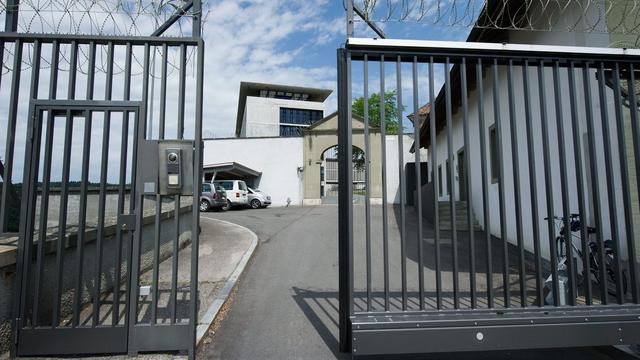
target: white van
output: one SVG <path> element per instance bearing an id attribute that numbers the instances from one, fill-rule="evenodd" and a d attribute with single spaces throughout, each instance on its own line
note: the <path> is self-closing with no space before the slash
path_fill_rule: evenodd
<path id="1" fill-rule="evenodd" d="M 246 206 L 249 204 L 248 197 L 248 193 L 247 186 L 245 182 L 241 180 L 217 180 L 213 182 L 217 188 L 219 186 L 225 189 L 227 195 L 228 209 L 232 206 Z"/>

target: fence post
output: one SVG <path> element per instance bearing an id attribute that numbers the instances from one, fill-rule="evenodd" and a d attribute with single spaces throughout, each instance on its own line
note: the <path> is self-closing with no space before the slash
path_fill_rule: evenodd
<path id="1" fill-rule="evenodd" d="M 352 155 L 350 91 L 350 80 L 349 55 L 347 49 L 338 49 L 337 54 L 338 82 L 338 150 L 339 165 L 338 172 L 339 196 L 339 218 L 338 222 L 339 240 L 338 248 L 339 253 L 339 344 L 341 352 L 349 352 L 351 347 L 351 329 L 349 317 L 352 313 L 352 277 L 351 264 L 353 224 L 353 217 L 351 204 L 352 192 L 352 164 L 351 159 Z"/>

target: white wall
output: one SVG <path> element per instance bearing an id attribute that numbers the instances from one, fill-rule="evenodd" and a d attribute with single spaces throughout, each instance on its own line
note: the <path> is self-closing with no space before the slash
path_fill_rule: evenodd
<path id="1" fill-rule="evenodd" d="M 505 209 L 508 241 L 515 244 L 517 240 L 516 234 L 513 156 L 511 145 L 511 115 L 515 121 L 518 146 L 518 160 L 521 189 L 521 206 L 524 241 L 526 249 L 533 252 L 533 225 L 526 132 L 523 75 L 520 67 L 515 67 L 513 72 L 515 114 L 509 114 L 509 104 L 506 67 L 501 66 L 498 73 L 500 110 L 504 175 Z M 486 137 L 487 172 L 489 185 L 489 207 L 491 215 L 490 232 L 500 238 L 499 184 L 491 184 L 490 174 L 489 129 L 494 123 L 493 88 L 491 68 L 487 68 L 483 82 L 485 129 L 479 129 L 478 105 L 478 90 L 472 91 L 469 96 L 469 111 L 470 143 L 466 152 L 471 164 L 469 178 L 471 186 L 471 199 L 476 218 L 483 225 L 481 157 L 479 133 L 483 130 Z M 582 70 L 575 72 L 576 83 L 577 117 L 580 123 L 581 157 L 583 164 L 596 164 L 599 178 L 596 191 L 600 196 L 602 227 L 605 239 L 612 238 L 612 227 L 609 218 L 608 199 L 601 114 L 601 105 L 598 98 L 598 88 L 595 72 L 590 72 L 592 107 L 595 126 L 595 155 L 589 160 L 585 134 L 587 130 L 585 100 Z M 535 166 L 540 242 L 543 256 L 549 257 L 549 231 L 543 218 L 548 216 L 545 183 L 545 165 L 543 153 L 538 73 L 536 68 L 529 68 L 529 78 Z M 549 138 L 551 181 L 553 197 L 553 214 L 562 215 L 562 205 L 559 149 L 553 73 L 550 68 L 546 68 L 542 82 L 545 90 Z M 562 129 L 565 140 L 569 202 L 571 213 L 578 213 L 578 194 L 571 121 L 568 76 L 567 69 L 560 69 L 562 105 L 560 109 Z M 626 248 L 622 208 L 622 188 L 616 138 L 614 104 L 612 90 L 606 87 L 606 103 L 612 142 L 613 176 L 609 181 L 613 182 L 616 194 L 622 258 L 626 258 Z M 446 128 L 437 135 L 436 147 L 437 165 L 442 165 L 443 181 L 443 195 L 439 199 L 448 201 L 445 165 L 448 148 Z M 459 110 L 453 117 L 452 144 L 454 155 L 464 145 L 462 115 Z M 586 207 L 594 200 L 590 197 L 591 181 L 588 168 L 583 168 Z M 457 180 L 457 156 L 454 156 L 455 193 L 457 198 L 459 191 Z M 595 226 L 594 213 L 587 208 L 585 217 L 591 226 Z M 529 42 L 544 41 L 529 33 Z M 549 36 L 541 32 L 541 38 Z"/>
<path id="2" fill-rule="evenodd" d="M 387 174 L 387 185 L 386 189 L 387 197 L 387 203 L 391 203 L 400 204 L 400 198 L 399 163 L 398 150 L 399 152 L 398 135 L 386 135 L 386 157 L 385 161 Z M 407 135 L 403 135 L 403 166 L 410 162 L 415 162 L 415 154 L 409 152 L 413 142 L 413 138 Z M 430 161 L 427 150 L 422 148 L 420 154 L 421 157 L 420 162 L 426 162 Z"/>
<path id="3" fill-rule="evenodd" d="M 316 110 L 320 110 L 324 112 L 325 107 L 323 103 L 317 102 L 259 97 L 248 96 L 246 102 L 243 122 L 243 126 L 240 137 L 258 137 L 279 136 L 280 107 L 290 108 Z"/>
<path id="4" fill-rule="evenodd" d="M 303 166 L 303 137 L 292 138 L 240 138 L 205 140 L 203 161 L 205 165 L 226 162 L 235 162 L 261 172 L 263 176 L 259 179 L 258 187 L 272 198 L 273 206 L 286 206 L 286 200 L 290 197 L 292 205 L 300 205 L 303 199 L 302 188 L 302 175 L 298 173 L 297 168 Z"/>

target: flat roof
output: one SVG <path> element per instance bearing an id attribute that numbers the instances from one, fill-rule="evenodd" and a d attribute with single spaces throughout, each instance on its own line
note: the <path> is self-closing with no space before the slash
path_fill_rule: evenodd
<path id="1" fill-rule="evenodd" d="M 203 166 L 203 173 L 216 172 L 224 172 L 233 175 L 241 177 L 257 177 L 261 176 L 261 172 L 250 168 L 244 165 L 234 162 L 225 162 L 221 163 L 208 164 Z"/>
<path id="2" fill-rule="evenodd" d="M 285 93 L 298 94 L 305 94 L 309 96 L 303 101 L 318 102 L 322 103 L 329 97 L 333 90 L 326 89 L 275 84 L 248 82 L 241 81 L 240 86 L 237 112 L 236 127 L 236 136 L 239 136 L 241 130 L 243 114 L 246 104 L 246 98 L 249 96 L 254 96 L 259 97 L 262 90 Z"/>

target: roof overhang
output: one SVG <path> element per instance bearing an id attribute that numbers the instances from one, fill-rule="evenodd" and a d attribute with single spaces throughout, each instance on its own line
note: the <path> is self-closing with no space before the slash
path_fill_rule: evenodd
<path id="1" fill-rule="evenodd" d="M 235 134 L 240 137 L 243 117 L 247 99 L 250 96 L 260 96 L 260 92 L 263 90 L 279 92 L 305 94 L 309 96 L 303 101 L 317 102 L 322 103 L 329 97 L 333 90 L 305 87 L 275 84 L 248 82 L 241 82 L 240 85 Z"/>
<path id="2" fill-rule="evenodd" d="M 240 177 L 257 177 L 261 176 L 261 172 L 250 168 L 241 164 L 234 162 L 223 162 L 225 163 L 208 164 L 203 166 L 203 173 L 224 173 L 235 176 Z"/>

